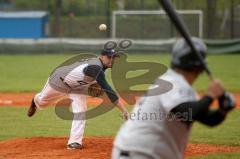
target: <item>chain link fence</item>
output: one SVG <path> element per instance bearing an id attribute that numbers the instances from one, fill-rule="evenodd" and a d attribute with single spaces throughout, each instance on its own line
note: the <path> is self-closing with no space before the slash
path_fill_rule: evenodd
<path id="1" fill-rule="evenodd" d="M 111 20 L 112 12 L 116 10 L 159 10 L 161 8 L 157 0 L 81 0 L 43 0 L 39 1 L 17 0 L 0 0 L 0 11 L 11 11 L 44 10 L 50 12 L 50 37 L 88 38 L 109 38 L 111 35 L 111 29 L 108 29 L 107 32 L 99 32 L 98 27 L 99 24 L 104 23 L 111 28 Z M 240 0 L 172 0 L 178 10 L 202 10 L 203 14 L 203 38 L 208 39 L 240 39 Z M 146 26 L 141 26 L 137 29 L 132 29 L 132 31 L 141 32 L 145 35 L 139 38 L 144 39 L 149 37 L 145 30 L 150 33 L 152 29 L 147 29 Z M 156 22 L 155 28 L 159 26 L 159 28 L 165 28 L 161 24 Z M 194 25 L 196 24 L 188 24 L 192 22 L 187 20 L 188 25 Z M 152 33 L 148 35 L 154 36 Z"/>

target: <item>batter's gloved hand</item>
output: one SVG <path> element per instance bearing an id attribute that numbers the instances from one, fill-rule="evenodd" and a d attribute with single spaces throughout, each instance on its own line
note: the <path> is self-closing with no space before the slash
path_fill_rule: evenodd
<path id="1" fill-rule="evenodd" d="M 227 112 L 233 109 L 233 107 L 234 109 L 236 105 L 236 101 L 234 97 L 231 93 L 227 92 L 225 92 L 222 96 L 218 98 L 219 106 L 220 104 L 220 109 L 221 109 Z"/>
<path id="2" fill-rule="evenodd" d="M 101 87 L 98 83 L 95 83 L 91 85 L 88 87 L 88 95 L 92 96 L 93 97 L 98 97 L 102 95 L 103 95 L 104 92 Z"/>

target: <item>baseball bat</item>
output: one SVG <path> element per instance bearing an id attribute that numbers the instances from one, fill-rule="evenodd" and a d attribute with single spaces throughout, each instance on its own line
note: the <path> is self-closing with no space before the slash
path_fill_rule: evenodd
<path id="1" fill-rule="evenodd" d="M 176 10 L 173 5 L 169 0 L 158 0 L 159 2 L 162 6 L 170 18 L 172 22 L 183 37 L 184 38 L 191 49 L 193 53 L 195 53 L 199 59 L 199 60 L 203 66 L 205 71 L 211 80 L 213 79 L 213 78 L 212 74 L 210 70 L 204 61 L 203 57 L 201 55 L 194 45 L 191 39 L 191 35 L 188 29 L 183 21 L 177 13 Z"/>

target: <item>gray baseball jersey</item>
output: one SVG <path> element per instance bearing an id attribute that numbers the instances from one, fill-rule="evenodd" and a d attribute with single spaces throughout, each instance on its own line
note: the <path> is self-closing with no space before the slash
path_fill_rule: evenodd
<path id="1" fill-rule="evenodd" d="M 158 78 L 160 80 L 165 80 L 172 83 L 173 87 L 170 91 L 159 95 L 142 97 L 139 101 L 135 106 L 129 120 L 123 125 L 116 137 L 114 144 L 115 147 L 121 150 L 139 152 L 143 153 L 155 159 L 182 159 L 184 152 L 188 139 L 191 127 L 191 125 L 187 126 L 187 124 L 174 120 L 174 117 L 170 115 L 170 111 L 176 106 L 181 103 L 197 100 L 196 92 L 192 88 L 187 82 L 184 77 L 173 70 L 169 69 L 166 73 Z M 188 115 L 191 117 L 191 111 Z"/>
<path id="2" fill-rule="evenodd" d="M 67 92 L 77 90 L 79 91 L 84 85 L 83 85 L 78 81 L 83 81 L 91 84 L 94 80 L 93 78 L 88 80 L 84 79 L 85 77 L 85 73 L 84 75 L 83 69 L 89 65 L 97 65 L 101 68 L 103 67 L 102 64 L 98 58 L 91 58 L 89 59 L 82 59 L 81 61 L 77 61 L 69 65 L 63 66 L 60 67 L 54 70 L 50 77 L 50 84 L 51 86 L 59 91 L 63 92 Z"/>
<path id="3" fill-rule="evenodd" d="M 71 64 L 70 65 L 62 66 L 54 70 L 49 79 L 49 82 L 52 88 L 56 89 L 58 91 L 66 93 L 87 93 L 87 90 L 90 85 L 97 82 L 106 93 L 109 98 L 113 103 L 117 101 L 118 97 L 116 93 L 111 87 L 108 83 L 105 78 L 105 72 L 106 68 L 104 68 L 102 63 L 100 59 L 98 58 L 86 58 Z"/>

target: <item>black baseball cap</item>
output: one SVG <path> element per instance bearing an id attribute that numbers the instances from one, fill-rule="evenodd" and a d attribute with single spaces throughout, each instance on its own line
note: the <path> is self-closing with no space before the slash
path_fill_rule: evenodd
<path id="1" fill-rule="evenodd" d="M 110 56 L 118 56 L 118 52 L 113 49 L 104 49 L 101 51 L 101 55 Z"/>

